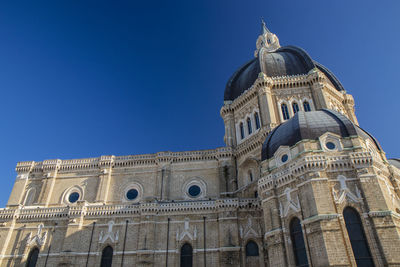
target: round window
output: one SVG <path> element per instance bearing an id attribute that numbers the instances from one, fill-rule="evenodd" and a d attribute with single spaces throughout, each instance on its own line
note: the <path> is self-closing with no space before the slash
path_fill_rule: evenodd
<path id="1" fill-rule="evenodd" d="M 80 196 L 78 192 L 74 192 L 69 195 L 68 199 L 70 203 L 76 203 L 74 202 L 78 201 L 79 197 Z"/>
<path id="2" fill-rule="evenodd" d="M 191 197 L 195 197 L 199 196 L 201 192 L 201 188 L 197 185 L 193 185 L 189 187 L 188 192 Z"/>
<path id="3" fill-rule="evenodd" d="M 129 200 L 133 200 L 137 198 L 138 196 L 138 190 L 136 189 L 130 189 L 126 194 L 126 198 Z"/>
<path id="4" fill-rule="evenodd" d="M 326 146 L 329 150 L 332 150 L 336 148 L 336 145 L 332 142 L 328 142 L 327 141 Z"/>
<path id="5" fill-rule="evenodd" d="M 288 156 L 289 155 L 285 154 L 281 157 L 281 160 L 283 163 L 287 161 L 288 160 Z"/>

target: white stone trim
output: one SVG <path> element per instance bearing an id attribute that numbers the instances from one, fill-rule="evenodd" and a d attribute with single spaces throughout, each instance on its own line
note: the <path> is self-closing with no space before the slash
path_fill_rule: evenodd
<path id="1" fill-rule="evenodd" d="M 307 101 L 309 103 L 310 107 L 310 111 L 314 111 L 315 109 L 314 104 L 311 98 L 305 97 L 304 96 L 301 100 L 301 104 L 300 109 L 301 111 L 305 111 L 304 108 L 304 102 Z"/>
<path id="2" fill-rule="evenodd" d="M 235 123 L 235 127 L 237 143 L 239 144 L 243 142 L 252 136 L 259 132 L 262 127 L 261 121 L 261 117 L 260 113 L 259 108 L 253 108 L 252 110 L 245 115 Z M 255 116 L 254 116 L 256 112 L 258 113 L 260 128 L 257 129 L 256 126 Z M 251 124 L 252 133 L 250 134 L 248 130 L 247 120 L 249 117 Z M 243 123 L 244 133 L 243 138 L 241 138 L 240 124 Z"/>
<path id="3" fill-rule="evenodd" d="M 136 203 L 142 200 L 143 194 L 143 186 L 138 182 L 131 182 L 131 183 L 124 185 L 122 198 L 121 201 L 127 203 L 125 202 L 132 203 Z M 135 199 L 131 200 L 128 199 L 127 196 L 126 197 L 128 191 L 132 189 L 136 189 L 138 191 L 138 195 Z M 122 192 L 122 190 L 119 191 Z"/>
<path id="4" fill-rule="evenodd" d="M 288 120 L 291 118 L 290 107 L 289 103 L 287 103 L 289 102 L 283 99 L 280 99 L 277 104 L 278 104 L 278 114 L 279 112 L 281 122 L 284 122 Z M 283 104 L 287 104 L 286 105 L 288 109 L 289 117 L 287 120 L 285 119 L 284 119 L 281 105 Z"/>
<path id="5" fill-rule="evenodd" d="M 319 138 L 320 145 L 323 151 L 326 152 L 334 152 L 341 151 L 343 150 L 343 146 L 341 142 L 341 138 L 339 135 L 329 132 L 327 132 L 322 135 Z M 334 149 L 330 149 L 325 145 L 329 142 L 332 142 L 335 146 L 335 148 Z"/>
<path id="6" fill-rule="evenodd" d="M 194 199 L 198 199 L 205 198 L 207 194 L 207 186 L 203 179 L 202 179 L 198 177 L 195 177 L 185 182 L 182 188 L 183 195 L 185 199 L 189 199 L 193 200 Z M 192 185 L 196 185 L 200 187 L 201 191 L 199 195 L 194 197 L 190 195 L 188 191 L 191 186 L 194 186 Z"/>
<path id="7" fill-rule="evenodd" d="M 57 207 L 38 207 L 34 209 L 21 206 L 12 209 L 8 208 L 0 209 L 0 221 L 11 221 L 15 219 L 22 221 L 54 221 L 55 218 L 62 220 L 69 218 L 79 218 L 83 216 L 89 218 L 97 218 L 124 217 L 140 216 L 144 214 L 153 214 L 157 215 L 168 214 L 186 214 L 208 212 L 218 212 L 221 210 L 235 210 L 239 209 L 252 210 L 260 210 L 260 201 L 255 198 L 242 199 L 234 198 L 225 199 L 213 200 L 189 201 L 179 201 L 164 203 L 146 203 L 132 204 L 110 205 L 97 204 L 93 205 L 72 205 L 68 207 L 64 205 Z"/>
<path id="8" fill-rule="evenodd" d="M 276 164 L 276 166 L 281 166 L 291 161 L 292 158 L 290 148 L 289 146 L 280 146 L 276 152 L 274 153 L 274 157 Z M 283 162 L 282 160 L 282 156 L 285 155 L 289 156 L 288 157 L 287 161 Z"/>
<path id="9" fill-rule="evenodd" d="M 292 97 L 289 101 L 289 105 L 291 105 L 287 108 L 289 109 L 289 113 L 290 117 L 292 117 L 297 113 L 294 113 L 293 107 L 293 103 L 296 102 L 299 108 L 299 111 L 296 112 L 298 112 L 302 110 L 301 107 L 302 103 L 301 100 L 298 99 L 294 97 Z"/>
<path id="10" fill-rule="evenodd" d="M 70 205 L 74 205 L 79 201 L 83 200 L 84 198 L 84 191 L 82 187 L 78 185 L 74 185 L 65 190 L 62 196 L 61 201 L 62 204 Z M 73 192 L 77 192 L 79 195 L 79 197 L 77 201 L 73 203 L 70 202 L 69 199 L 68 200 L 70 194 L 75 193 Z"/>

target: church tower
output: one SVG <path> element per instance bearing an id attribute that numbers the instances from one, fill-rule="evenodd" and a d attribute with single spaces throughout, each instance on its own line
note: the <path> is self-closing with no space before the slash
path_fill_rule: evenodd
<path id="1" fill-rule="evenodd" d="M 311 58 L 306 51 L 298 47 L 292 46 L 285 46 L 281 47 L 278 37 L 267 28 L 264 21 L 262 22 L 261 32 L 256 42 L 256 48 L 253 58 L 238 69 L 227 82 L 224 94 L 224 104 L 220 112 L 225 124 L 225 133 L 224 140 L 227 146 L 236 149 L 237 163 L 239 171 L 237 179 L 237 189 L 245 186 L 254 181 L 251 177 L 259 176 L 259 172 L 255 169 L 261 159 L 261 147 L 267 135 L 276 127 L 292 118 L 300 111 L 307 112 L 322 109 L 336 110 L 351 120 L 354 124 L 358 125 L 357 119 L 355 115 L 353 97 L 347 93 L 337 78 L 325 67 Z"/>

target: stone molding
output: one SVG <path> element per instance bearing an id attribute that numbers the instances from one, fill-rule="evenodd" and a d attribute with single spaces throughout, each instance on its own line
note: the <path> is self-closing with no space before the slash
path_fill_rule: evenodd
<path id="1" fill-rule="evenodd" d="M 74 218 L 78 219 L 83 217 L 90 218 L 98 218 L 103 217 L 105 218 L 119 216 L 119 217 L 148 215 L 165 214 L 183 214 L 207 212 L 220 212 L 230 210 L 259 210 L 261 209 L 259 200 L 254 198 L 249 199 L 229 198 L 223 199 L 203 201 L 189 201 L 148 203 L 111 205 L 95 204 L 90 204 L 70 206 L 52 207 L 41 207 L 27 208 L 19 206 L 12 208 L 6 208 L 0 209 L 0 222 L 4 222 L 13 220 L 22 221 L 42 221 L 58 219 L 69 219 L 73 221 Z"/>
<path id="2" fill-rule="evenodd" d="M 370 152 L 354 152 L 347 155 L 333 155 L 331 156 L 318 154 L 316 155 L 309 155 L 302 157 L 288 166 L 284 166 L 274 169 L 277 170 L 259 179 L 258 183 L 258 187 L 262 189 L 263 191 L 268 190 L 274 187 L 279 187 L 287 184 L 293 181 L 298 177 L 310 172 L 314 172 L 318 177 L 318 172 L 327 170 L 333 167 L 337 172 L 341 167 L 345 168 L 352 167 L 359 169 L 367 167 L 372 165 L 372 157 Z"/>
<path id="3" fill-rule="evenodd" d="M 338 214 L 321 214 L 317 215 L 314 216 L 310 217 L 309 217 L 301 221 L 302 226 L 303 225 L 306 225 L 311 223 L 324 220 L 329 220 L 336 219 L 341 216 Z"/>
<path id="4" fill-rule="evenodd" d="M 232 102 L 228 103 L 221 108 L 221 116 L 224 116 L 225 114 L 233 112 L 239 109 L 253 99 L 253 98 L 258 96 L 258 92 L 259 88 L 264 87 L 268 87 L 274 89 L 292 88 L 310 86 L 315 83 L 326 82 L 325 75 L 321 72 L 317 70 L 311 70 L 308 74 L 287 76 L 275 77 L 268 77 L 262 73 L 259 76 L 259 77 L 249 89 L 244 91 L 241 95 Z"/>
<path id="5" fill-rule="evenodd" d="M 216 149 L 210 150 L 187 151 L 181 152 L 160 152 L 153 154 L 132 155 L 124 156 L 103 156 L 95 158 L 90 158 L 66 160 L 46 160 L 42 162 L 28 161 L 22 162 L 18 162 L 16 168 L 17 173 L 42 172 L 50 170 L 68 171 L 75 170 L 94 169 L 117 168 L 121 168 L 141 166 L 151 166 L 168 163 L 188 162 L 193 161 L 212 160 L 225 159 L 232 157 L 232 149 L 229 147 L 221 147 Z"/>

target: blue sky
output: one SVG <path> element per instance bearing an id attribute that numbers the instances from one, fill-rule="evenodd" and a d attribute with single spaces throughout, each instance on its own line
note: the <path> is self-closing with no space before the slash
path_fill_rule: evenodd
<path id="1" fill-rule="evenodd" d="M 96 157 L 102 155 L 122 155 L 215 148 L 223 145 L 224 127 L 219 111 L 223 103 L 223 94 L 226 82 L 237 68 L 253 57 L 256 40 L 260 30 L 260 18 L 264 17 L 269 29 L 279 37 L 281 45 L 296 45 L 305 49 L 313 58 L 329 68 L 355 98 L 357 115 L 361 126 L 377 138 L 389 157 L 400 157 L 398 135 L 400 128 L 397 107 L 400 95 L 398 82 L 400 56 L 398 50 L 400 39 L 400 1 L 241 1 L 237 0 L 215 1 L 122 1 L 4 1 L 0 3 L 0 86 L 2 94 L 0 109 L 1 132 L 0 175 L 0 207 L 6 204 L 16 176 L 14 169 L 18 161 Z"/>

